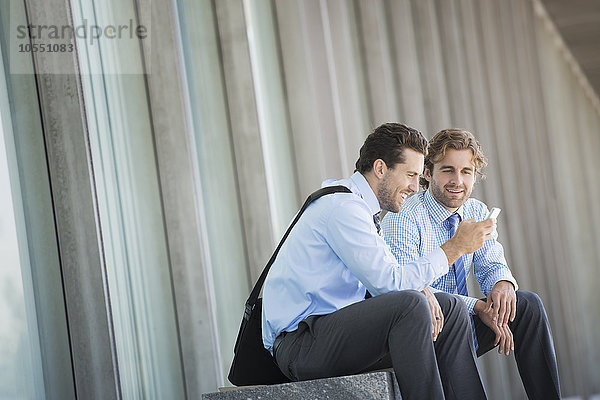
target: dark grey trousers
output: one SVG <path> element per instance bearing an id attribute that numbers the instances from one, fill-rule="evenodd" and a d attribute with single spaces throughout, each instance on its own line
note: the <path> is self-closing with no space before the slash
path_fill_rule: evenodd
<path id="1" fill-rule="evenodd" d="M 556 359 L 552 336 L 545 310 L 541 300 L 536 293 L 525 291 L 517 291 L 517 311 L 515 320 L 508 325 L 513 333 L 515 348 L 515 357 L 520 375 L 525 389 L 529 399 L 541 399 L 545 400 L 560 399 L 560 390 Z M 479 347 L 477 351 L 478 356 L 483 355 L 494 347 L 495 333 L 475 316 L 474 321 Z"/>
<path id="2" fill-rule="evenodd" d="M 416 291 L 402 291 L 378 296 L 356 303 L 325 316 L 312 316 L 301 322 L 298 329 L 285 335 L 275 354 L 277 363 L 284 374 L 294 381 L 353 374 L 384 368 L 394 368 L 403 399 L 485 399 L 485 393 L 476 365 L 471 329 L 471 320 L 464 302 L 455 296 L 444 293 L 435 294 L 445 316 L 444 327 L 436 342 L 432 342 L 432 326 L 429 308 L 425 295 Z"/>

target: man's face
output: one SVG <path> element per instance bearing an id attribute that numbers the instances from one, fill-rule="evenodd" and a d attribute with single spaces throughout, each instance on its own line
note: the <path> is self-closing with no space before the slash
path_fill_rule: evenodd
<path id="1" fill-rule="evenodd" d="M 460 150 L 448 149 L 444 158 L 440 162 L 433 164 L 433 174 L 426 168 L 424 175 L 428 182 L 431 193 L 435 200 L 448 210 L 453 212 L 461 206 L 470 196 L 476 179 L 475 174 L 476 170 L 473 161 L 473 154 L 471 150 Z"/>
<path id="2" fill-rule="evenodd" d="M 409 195 L 416 192 L 418 188 L 418 178 L 424 166 L 424 155 L 410 149 L 404 149 L 405 163 L 397 164 L 392 168 L 386 168 L 378 187 L 377 196 L 380 206 L 384 210 L 394 212 L 399 212 L 402 204 Z"/>

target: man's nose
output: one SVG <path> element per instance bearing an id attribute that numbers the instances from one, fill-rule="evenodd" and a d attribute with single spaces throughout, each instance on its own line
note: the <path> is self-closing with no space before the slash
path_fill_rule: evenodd
<path id="1" fill-rule="evenodd" d="M 460 173 L 461 172 L 457 172 L 453 174 L 452 173 L 451 179 L 451 183 L 455 183 L 457 185 L 461 185 L 462 183 L 462 177 Z"/>
<path id="2" fill-rule="evenodd" d="M 408 187 L 411 192 L 412 193 L 416 193 L 418 190 L 419 179 L 417 176 L 417 178 L 412 180 L 409 185 Z"/>

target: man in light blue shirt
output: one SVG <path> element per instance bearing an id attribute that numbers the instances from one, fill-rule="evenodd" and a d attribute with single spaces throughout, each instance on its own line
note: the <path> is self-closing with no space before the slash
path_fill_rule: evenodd
<path id="1" fill-rule="evenodd" d="M 464 302 L 444 293 L 434 295 L 426 288 L 434 281 L 447 273 L 449 266 L 461 255 L 477 250 L 493 233 L 493 223 L 489 221 L 474 223 L 460 228 L 453 239 L 423 256 L 400 265 L 379 233 L 379 214 L 381 210 L 398 212 L 405 199 L 417 190 L 427 144 L 420 132 L 401 124 L 387 123 L 377 128 L 369 135 L 361 149 L 355 172 L 350 178 L 337 181 L 325 181 L 323 185 L 345 185 L 353 193 L 336 193 L 322 197 L 309 206 L 289 235 L 271 268 L 264 284 L 262 326 L 264 347 L 272 353 L 281 371 L 293 381 L 351 374 L 370 370 L 394 367 L 403 398 L 484 398 L 483 386 L 464 385 L 479 379 L 472 342 L 468 338 L 470 322 Z M 446 321 L 447 328 L 443 334 L 439 332 L 442 321 Z M 470 240 L 474 236 L 480 237 L 479 241 Z"/>
<path id="2" fill-rule="evenodd" d="M 496 230 L 478 251 L 462 256 L 451 266 L 448 273 L 436 279 L 431 285 L 431 291 L 453 293 L 464 302 L 472 316 L 478 355 L 482 355 L 498 345 L 498 352 L 508 355 L 511 350 L 515 350 L 515 356 L 526 392 L 531 399 L 551 399 L 560 398 L 560 393 L 554 348 L 546 314 L 541 299 L 533 292 L 517 291 L 518 285 L 507 265 L 502 245 L 497 240 Z M 485 158 L 477 141 L 471 133 L 460 129 L 447 129 L 437 133 L 431 140 L 425 160 L 425 172 L 420 184 L 428 190 L 417 194 L 408 199 L 399 213 L 388 213 L 382 221 L 382 228 L 385 239 L 400 264 L 409 263 L 437 250 L 442 245 L 453 237 L 453 225 L 461 221 L 459 226 L 485 220 L 489 210 L 486 205 L 470 196 L 477 176 L 486 164 Z M 471 268 L 482 292 L 488 298 L 481 300 L 467 296 L 466 280 Z"/>

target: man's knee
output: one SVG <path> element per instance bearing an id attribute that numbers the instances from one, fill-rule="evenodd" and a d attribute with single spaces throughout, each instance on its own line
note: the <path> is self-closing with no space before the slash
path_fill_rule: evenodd
<path id="1" fill-rule="evenodd" d="M 443 292 L 439 292 L 434 294 L 435 295 L 441 308 L 444 315 L 447 319 L 451 315 L 457 318 L 469 319 L 469 313 L 466 305 L 462 299 L 455 295 Z"/>
<path id="2" fill-rule="evenodd" d="M 529 317 L 533 317 L 540 316 L 545 314 L 544 306 L 542 300 L 536 293 L 528 291 L 522 291 L 520 290 L 516 292 L 517 300 L 517 314 L 526 315 Z"/>
<path id="3" fill-rule="evenodd" d="M 430 315 L 428 302 L 424 294 L 415 290 L 405 290 L 402 291 L 390 293 L 386 295 L 386 305 L 388 306 L 397 313 L 398 317 L 404 317 L 410 315 L 411 318 L 430 320 Z"/>

